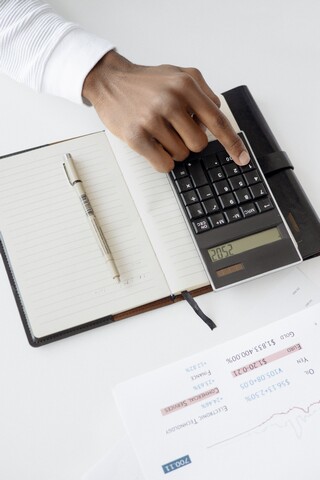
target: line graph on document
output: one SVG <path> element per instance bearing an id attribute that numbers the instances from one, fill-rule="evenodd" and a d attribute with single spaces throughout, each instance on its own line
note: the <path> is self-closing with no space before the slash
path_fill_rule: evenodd
<path id="1" fill-rule="evenodd" d="M 224 439 L 206 447 L 209 449 L 221 445 L 241 437 L 254 434 L 255 435 L 259 435 L 264 433 L 271 428 L 280 429 L 291 429 L 292 432 L 298 440 L 302 439 L 305 426 L 310 422 L 314 422 L 314 431 L 319 432 L 320 430 L 320 399 L 310 403 L 307 407 L 298 406 L 294 406 L 286 410 L 287 411 L 276 412 L 260 423 L 250 428 L 232 436 Z"/>

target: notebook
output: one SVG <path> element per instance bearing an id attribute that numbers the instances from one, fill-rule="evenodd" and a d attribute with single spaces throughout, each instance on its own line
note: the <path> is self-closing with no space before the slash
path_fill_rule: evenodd
<path id="1" fill-rule="evenodd" d="M 33 346 L 39 346 L 57 339 L 179 300 L 182 291 L 193 291 L 195 295 L 212 289 L 166 174 L 156 172 L 147 161 L 114 136 L 103 131 L 0 158 L 0 229 L 2 254 L 29 342 Z M 68 152 L 74 157 L 78 172 L 111 251 L 121 278 L 120 284 L 114 281 L 96 240 L 89 226 L 79 199 L 70 185 L 63 168 L 64 156 Z M 225 109 L 238 130 L 226 103 L 222 97 Z"/>

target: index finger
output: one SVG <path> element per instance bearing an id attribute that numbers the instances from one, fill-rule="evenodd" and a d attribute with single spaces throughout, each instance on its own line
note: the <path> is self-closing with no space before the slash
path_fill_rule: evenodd
<path id="1" fill-rule="evenodd" d="M 203 92 L 199 89 L 193 98 L 189 98 L 190 102 L 190 106 L 198 118 L 220 142 L 225 148 L 228 153 L 238 165 L 246 165 L 250 160 L 249 154 L 244 144 L 231 125 L 228 119 L 211 99 Z"/>

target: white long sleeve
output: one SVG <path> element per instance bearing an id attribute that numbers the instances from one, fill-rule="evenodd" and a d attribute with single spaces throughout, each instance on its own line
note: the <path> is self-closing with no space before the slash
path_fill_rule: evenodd
<path id="1" fill-rule="evenodd" d="M 49 5 L 37 0 L 0 0 L 0 70 L 16 80 L 26 84 L 37 91 L 57 95 L 79 103 L 82 102 L 81 92 L 84 80 L 88 73 L 104 54 L 114 48 L 110 42 L 87 32 L 78 25 L 67 21 L 55 13 Z"/>

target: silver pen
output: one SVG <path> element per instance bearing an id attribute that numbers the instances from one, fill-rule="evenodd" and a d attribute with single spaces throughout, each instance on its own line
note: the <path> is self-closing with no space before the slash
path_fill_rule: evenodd
<path id="1" fill-rule="evenodd" d="M 105 259 L 111 268 L 114 280 L 120 283 L 120 275 L 107 242 L 96 217 L 93 210 L 87 195 L 84 189 L 82 181 L 77 172 L 74 162 L 70 153 L 66 153 L 64 156 L 64 161 L 63 166 L 69 182 L 76 192 L 80 200 L 86 214 L 90 226 Z"/>

